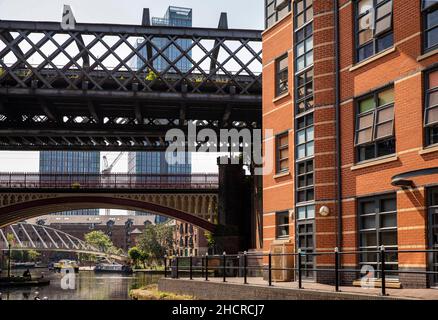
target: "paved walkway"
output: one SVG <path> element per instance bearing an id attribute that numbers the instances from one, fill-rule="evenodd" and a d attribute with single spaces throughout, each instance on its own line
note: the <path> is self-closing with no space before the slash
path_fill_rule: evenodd
<path id="1" fill-rule="evenodd" d="M 410 299 L 415 299 L 438 300 L 438 289 L 386 289 L 388 296 Z M 340 288 L 342 292 L 363 294 L 370 295 L 380 295 L 381 288 L 373 288 L 349 287 L 342 286 Z M 334 292 L 335 290 L 334 286 L 333 286 L 311 282 L 303 281 L 303 289 L 307 290 L 327 292 Z M 298 282 L 273 282 L 273 287 L 285 288 L 298 289 Z M 260 277 L 261 278 L 248 277 L 247 280 L 248 284 L 258 286 L 268 286 L 267 281 Z M 227 282 L 235 284 L 243 284 L 243 278 L 230 278 L 232 277 L 226 279 Z M 223 277 L 209 277 L 209 281 L 214 282 L 223 282 Z M 194 278 L 193 281 L 206 281 L 202 278 Z M 181 277 L 178 279 L 187 280 L 189 279 L 186 277 Z"/>

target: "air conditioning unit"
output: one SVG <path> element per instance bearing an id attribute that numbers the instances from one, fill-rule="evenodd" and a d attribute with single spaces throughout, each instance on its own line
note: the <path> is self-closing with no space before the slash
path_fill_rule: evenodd
<path id="1" fill-rule="evenodd" d="M 281 270 L 287 268 L 294 268 L 294 257 L 292 254 L 294 251 L 294 244 L 286 242 L 278 243 L 274 242 L 271 244 L 272 262 L 272 272 L 271 270 L 272 281 L 277 282 L 286 282 L 294 280 L 294 274 L 293 270 Z M 283 255 L 288 254 L 290 255 Z"/>

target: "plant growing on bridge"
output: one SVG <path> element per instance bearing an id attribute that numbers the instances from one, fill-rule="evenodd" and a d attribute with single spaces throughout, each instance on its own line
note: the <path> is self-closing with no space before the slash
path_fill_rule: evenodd
<path id="1" fill-rule="evenodd" d="M 150 70 L 145 78 L 146 81 L 152 81 L 156 79 L 157 79 L 158 76 L 157 75 L 154 71 L 151 70 L 151 72 Z"/>

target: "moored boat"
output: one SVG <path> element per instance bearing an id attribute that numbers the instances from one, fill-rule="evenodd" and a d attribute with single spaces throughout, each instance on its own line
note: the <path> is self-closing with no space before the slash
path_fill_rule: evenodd
<path id="1" fill-rule="evenodd" d="M 50 280 L 48 279 L 42 278 L 38 278 L 34 279 L 27 277 L 21 277 L 14 276 L 10 277 L 0 277 L 0 287 L 26 287 L 41 286 L 45 286 L 50 284 Z"/>
<path id="2" fill-rule="evenodd" d="M 33 268 L 35 267 L 35 263 L 33 262 L 11 262 L 11 267 L 15 269 L 22 269 Z"/>
<path id="3" fill-rule="evenodd" d="M 79 272 L 79 267 L 76 261 L 72 260 L 64 259 L 58 262 L 53 264 L 53 270 L 55 270 L 57 272 L 61 272 L 64 270 L 74 269 L 74 272 L 77 273 Z"/>
<path id="4" fill-rule="evenodd" d="M 128 265 L 124 265 L 116 263 L 111 263 L 113 264 L 107 263 L 100 263 L 98 264 L 97 264 L 94 270 L 95 272 L 102 273 L 106 272 L 107 273 L 127 273 L 129 274 L 133 272 L 131 267 Z"/>

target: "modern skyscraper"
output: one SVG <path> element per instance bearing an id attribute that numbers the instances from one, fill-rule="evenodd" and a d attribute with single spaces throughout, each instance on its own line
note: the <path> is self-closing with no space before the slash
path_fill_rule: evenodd
<path id="1" fill-rule="evenodd" d="M 152 17 L 152 25 L 157 26 L 169 26 L 192 27 L 192 9 L 169 6 L 169 7 L 164 17 Z M 171 45 L 164 51 L 164 55 L 171 61 L 176 61 L 176 67 L 182 72 L 187 72 L 192 66 L 192 65 L 187 57 L 183 57 L 177 61 L 177 59 L 182 53 L 175 45 Z M 169 64 L 162 55 L 153 60 L 153 67 L 158 71 L 165 71 Z M 160 49 L 164 49 L 169 41 L 167 38 L 154 38 L 153 42 L 156 47 Z M 186 50 L 190 47 L 192 41 L 188 39 L 180 39 L 175 42 L 181 49 Z M 142 68 L 144 62 L 140 59 L 137 59 L 136 64 L 138 69 Z M 146 50 L 146 46 L 139 50 L 143 57 L 147 57 Z M 137 47 L 144 41 L 140 39 L 137 43 Z M 157 52 L 154 47 L 152 53 L 153 57 Z M 170 72 L 174 72 L 176 71 L 172 68 L 167 71 Z M 187 54 L 191 57 L 191 51 Z"/>
<path id="2" fill-rule="evenodd" d="M 100 173 L 100 153 L 96 151 L 88 152 L 60 151 L 40 151 L 40 159 L 39 170 L 41 174 L 48 173 Z M 84 210 L 79 210 L 56 213 L 62 215 L 99 215 L 99 209 L 88 209 Z"/>
<path id="3" fill-rule="evenodd" d="M 191 174 L 191 153 L 181 153 L 177 155 L 177 160 L 175 164 L 168 164 L 165 158 L 165 152 L 130 152 L 128 155 L 128 173 L 139 174 L 164 174 L 168 173 L 181 174 Z M 160 223 L 167 220 L 157 216 L 155 223 Z M 135 215 L 147 215 L 150 213 L 136 212 Z"/>
<path id="4" fill-rule="evenodd" d="M 178 154 L 178 160 L 176 164 L 167 164 L 164 152 L 131 152 L 128 156 L 128 172 L 140 174 L 143 173 L 157 174 L 174 173 L 180 174 L 191 173 L 191 154 Z M 192 27 L 192 9 L 170 6 L 169 7 L 164 17 L 152 17 L 152 25 L 159 26 Z M 192 66 L 188 58 L 184 57 L 177 59 L 182 53 L 175 45 L 171 45 L 164 51 L 164 55 L 168 60 L 173 61 L 180 72 L 187 72 Z M 169 65 L 165 58 L 159 55 L 153 62 L 153 67 L 158 71 L 165 71 Z M 160 49 L 164 49 L 170 40 L 164 38 L 154 38 L 153 42 L 156 47 Z M 176 44 L 182 49 L 187 50 L 192 42 L 191 40 L 179 39 Z M 136 65 L 138 69 L 143 68 L 143 61 L 137 58 Z M 146 47 L 142 47 L 140 51 L 143 57 L 147 58 Z M 155 223 L 165 222 L 165 219 L 157 216 Z M 172 68 L 166 71 L 166 73 L 171 73 L 176 71 Z M 140 39 L 137 43 L 137 48 L 144 41 Z M 152 53 L 153 57 L 157 52 L 153 47 Z M 147 213 L 136 212 L 137 215 L 142 215 Z M 191 57 L 191 51 L 187 54 Z"/>

